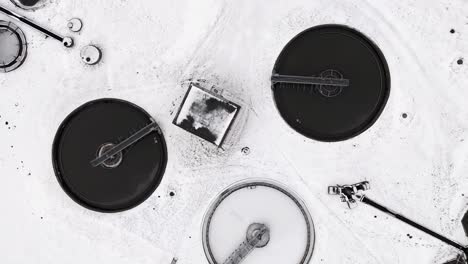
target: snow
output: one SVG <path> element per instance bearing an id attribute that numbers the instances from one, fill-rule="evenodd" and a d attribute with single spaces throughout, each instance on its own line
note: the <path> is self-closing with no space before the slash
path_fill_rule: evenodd
<path id="1" fill-rule="evenodd" d="M 1 262 L 9 264 L 24 263 L 170 263 L 173 257 L 179 258 L 177 264 L 206 263 L 201 241 L 201 228 L 203 216 L 211 200 L 228 185 L 245 178 L 262 177 L 278 181 L 295 190 L 307 204 L 315 223 L 316 243 L 312 263 L 409 263 L 437 263 L 455 256 L 455 250 L 371 208 L 363 205 L 351 211 L 334 196 L 327 195 L 327 185 L 368 180 L 371 184 L 370 197 L 411 218 L 464 244 L 468 244 L 460 221 L 468 206 L 468 108 L 466 104 L 468 80 L 467 62 L 460 65 L 456 61 L 468 55 L 468 2 L 464 0 L 410 0 L 406 1 L 362 0 L 254 0 L 182 0 L 172 1 L 150 0 L 51 0 L 47 6 L 34 12 L 14 9 L 58 33 L 74 36 L 76 46 L 71 50 L 18 22 L 29 42 L 28 57 L 18 70 L 0 76 L 0 142 L 1 200 L 0 235 Z M 284 45 L 305 28 L 326 23 L 344 24 L 358 29 L 378 44 L 389 64 L 392 80 L 392 90 L 386 109 L 373 127 L 357 137 L 340 143 L 322 143 L 305 138 L 291 129 L 281 118 L 274 105 L 269 80 L 274 62 Z M 90 100 L 104 97 L 121 98 L 137 104 L 153 115 L 162 129 L 167 141 L 169 160 L 164 179 L 154 194 L 136 209 L 116 214 L 101 214 L 84 209 L 72 201 L 61 189 L 54 176 L 51 159 L 52 141 L 60 122 L 75 108 Z M 222 94 L 242 107 L 222 150 L 171 124 L 192 79 L 205 79 L 224 89 Z M 93 66 L 85 65 L 80 58 L 80 48 L 91 43 L 103 50 L 102 62 Z M 77 34 L 68 31 L 67 22 L 74 16 L 83 20 L 83 30 Z M 9 0 L 0 0 L 2 6 L 15 8 Z M 240 149 L 250 147 L 250 155 L 244 155 Z"/>

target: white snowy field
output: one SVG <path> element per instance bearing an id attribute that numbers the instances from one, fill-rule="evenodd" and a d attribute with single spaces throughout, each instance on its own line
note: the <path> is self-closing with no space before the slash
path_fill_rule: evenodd
<path id="1" fill-rule="evenodd" d="M 455 256 L 456 251 L 436 240 L 365 205 L 350 210 L 335 197 L 326 194 L 327 185 L 368 180 L 371 184 L 370 197 L 415 220 L 464 244 L 468 244 L 460 220 L 468 205 L 468 0 L 418 0 L 394 1 L 378 0 L 173 0 L 52 0 L 46 7 L 34 12 L 15 9 L 9 0 L 0 0 L 0 5 L 13 9 L 58 32 L 75 38 L 76 46 L 70 49 L 22 24 L 15 22 L 25 33 L 29 43 L 27 60 L 18 70 L 0 76 L 0 262 L 6 264 L 29 263 L 113 263 L 169 264 L 175 256 L 180 264 L 207 263 L 201 243 L 201 227 L 204 214 L 211 200 L 222 190 L 233 182 L 250 177 L 262 177 L 276 180 L 295 190 L 306 201 L 315 223 L 316 243 L 311 263 L 342 264 L 411 263 L 440 263 Z M 269 80 L 276 57 L 287 42 L 298 33 L 309 27 L 331 23 L 348 25 L 364 33 L 380 47 L 389 64 L 392 85 L 389 101 L 379 120 L 367 131 L 355 138 L 339 143 L 322 143 L 305 138 L 287 126 L 275 108 Z M 141 205 L 129 211 L 115 214 L 101 214 L 83 208 L 72 201 L 61 189 L 54 175 L 51 159 L 52 142 L 59 123 L 73 110 L 89 100 L 110 96 L 130 101 L 146 109 L 161 126 L 167 142 L 169 159 L 164 179 L 155 193 Z M 223 95 L 243 107 L 222 150 L 171 124 L 191 79 L 204 79 L 222 89 Z M 79 48 L 94 43 L 103 50 L 103 62 L 94 66 L 83 65 Z M 84 29 L 76 35 L 67 30 L 67 21 L 74 17 L 82 18 Z M 251 148 L 248 156 L 240 150 L 245 147 Z M 456 62 L 466 57 L 464 65 Z M 9 19 L 0 14 L 0 21 Z"/>

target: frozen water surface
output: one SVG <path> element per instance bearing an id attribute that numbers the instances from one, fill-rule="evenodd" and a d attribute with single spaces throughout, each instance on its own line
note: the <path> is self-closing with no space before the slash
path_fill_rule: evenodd
<path id="1" fill-rule="evenodd" d="M 0 152 L 1 192 L 0 243 L 2 263 L 114 263 L 165 264 L 177 256 L 178 264 L 206 263 L 201 241 L 201 228 L 203 216 L 212 198 L 233 182 L 250 177 L 265 177 L 282 182 L 294 189 L 307 203 L 316 226 L 316 243 L 312 263 L 357 263 L 361 264 L 390 263 L 435 263 L 455 257 L 455 252 L 447 246 L 369 207 L 361 206 L 351 211 L 325 190 L 328 185 L 368 180 L 371 184 L 370 197 L 407 216 L 464 244 L 468 244 L 461 222 L 468 203 L 468 108 L 466 104 L 468 81 L 468 2 L 464 0 L 413 0 L 409 1 L 359 0 L 255 0 L 185 0 L 171 1 L 149 0 L 56 0 L 33 12 L 20 12 L 54 31 L 68 35 L 67 21 L 75 16 L 82 19 L 84 27 L 79 34 L 71 34 L 76 40 L 75 48 L 69 49 L 25 26 L 17 23 L 26 34 L 29 45 L 26 62 L 15 71 L 0 75 Z M 280 51 L 291 38 L 306 28 L 327 23 L 345 24 L 361 31 L 378 45 L 385 55 L 391 72 L 392 84 L 389 101 L 379 120 L 367 132 L 347 141 L 330 144 L 307 139 L 292 130 L 281 118 L 274 105 L 269 81 L 273 65 Z M 169 161 L 163 181 L 151 198 L 131 211 L 115 214 L 101 214 L 89 211 L 74 203 L 61 189 L 54 176 L 51 159 L 52 141 L 59 124 L 73 109 L 90 100 L 104 97 L 120 98 L 136 103 L 150 113 L 160 125 L 167 140 Z M 172 123 L 187 90 L 186 80 L 205 79 L 224 89 L 245 110 L 243 121 L 233 125 L 232 136 L 238 139 L 222 150 L 191 135 Z M 83 65 L 79 53 L 81 47 L 89 44 L 98 45 L 104 51 L 101 63 L 94 66 Z M 0 0 L 1 5 L 16 10 L 10 0 Z M 243 147 L 250 147 L 248 156 L 240 152 Z"/>

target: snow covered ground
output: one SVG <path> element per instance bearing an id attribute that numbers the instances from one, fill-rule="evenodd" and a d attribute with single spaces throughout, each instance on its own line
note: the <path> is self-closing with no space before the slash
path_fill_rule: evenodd
<path id="1" fill-rule="evenodd" d="M 178 258 L 178 264 L 206 263 L 201 242 L 202 217 L 211 200 L 224 188 L 234 182 L 249 177 L 264 177 L 279 181 L 294 189 L 306 201 L 315 223 L 316 245 L 312 263 L 437 263 L 455 256 L 455 250 L 365 205 L 350 211 L 337 198 L 326 194 L 327 185 L 369 180 L 373 189 L 367 193 L 376 200 L 431 228 L 468 245 L 460 220 L 468 205 L 468 2 L 464 0 L 408 0 L 404 1 L 366 0 L 173 0 L 51 0 L 50 4 L 34 12 L 17 10 L 43 25 L 75 37 L 76 48 L 66 49 L 57 42 L 18 22 L 29 42 L 28 58 L 18 70 L 0 76 L 0 241 L 1 263 L 148 263 L 169 264 L 174 256 Z M 305 138 L 288 127 L 275 110 L 269 80 L 274 62 L 284 45 L 294 36 L 306 28 L 327 23 L 345 24 L 358 29 L 378 44 L 388 61 L 392 79 L 392 90 L 386 109 L 372 128 L 355 138 L 339 143 L 322 143 Z M 73 109 L 90 100 L 103 97 L 121 98 L 135 103 L 151 113 L 162 128 L 167 141 L 169 160 L 165 176 L 159 188 L 147 201 L 132 210 L 116 214 L 101 214 L 84 209 L 72 201 L 61 189 L 54 176 L 51 159 L 51 145 L 58 125 Z M 222 150 L 171 124 L 191 79 L 205 79 L 223 89 L 223 95 L 241 106 L 241 111 Z M 84 66 L 79 55 L 80 47 L 93 43 L 103 50 L 102 63 L 94 66 Z M 84 28 L 78 35 L 68 32 L 67 22 L 72 16 L 83 19 Z M 2 6 L 14 8 L 9 0 L 0 0 Z M 247 155 L 240 150 L 245 147 L 251 148 Z M 464 65 L 456 62 L 466 57 Z"/>

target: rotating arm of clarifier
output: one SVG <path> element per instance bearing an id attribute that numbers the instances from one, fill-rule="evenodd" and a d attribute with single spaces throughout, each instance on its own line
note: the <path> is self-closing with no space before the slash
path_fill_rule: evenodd
<path id="1" fill-rule="evenodd" d="M 265 246 L 269 239 L 269 230 L 267 226 L 263 224 L 252 224 L 247 233 L 247 237 L 222 264 L 236 264 L 240 263 L 256 248 Z"/>
<path id="2" fill-rule="evenodd" d="M 150 133 L 156 131 L 160 134 L 160 129 L 156 122 L 153 119 L 150 124 L 141 129 L 120 143 L 107 150 L 103 153 L 91 161 L 89 162 L 93 167 L 97 167 L 120 152 L 131 146 L 146 136 Z"/>

